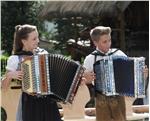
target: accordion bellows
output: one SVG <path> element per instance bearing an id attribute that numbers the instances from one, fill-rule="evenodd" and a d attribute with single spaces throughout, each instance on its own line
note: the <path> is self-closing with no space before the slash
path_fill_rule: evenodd
<path id="1" fill-rule="evenodd" d="M 78 87 L 81 78 L 84 71 L 81 65 L 72 60 L 65 57 L 61 55 L 55 54 L 46 54 L 42 55 L 37 55 L 31 56 L 26 59 L 21 63 L 21 67 L 24 73 L 24 75 L 22 83 L 22 90 L 27 93 L 29 94 L 36 95 L 50 95 L 57 101 L 61 101 L 65 103 L 67 102 L 72 103 L 73 99 Z"/>
<path id="2" fill-rule="evenodd" d="M 143 57 L 123 57 L 118 56 L 114 57 L 110 56 L 107 56 L 102 59 L 94 63 L 94 70 L 96 74 L 95 87 L 97 91 L 102 93 L 108 96 L 118 95 L 127 96 L 137 97 L 141 98 L 145 97 L 145 87 L 144 74 L 143 70 L 145 65 L 145 58 Z"/>

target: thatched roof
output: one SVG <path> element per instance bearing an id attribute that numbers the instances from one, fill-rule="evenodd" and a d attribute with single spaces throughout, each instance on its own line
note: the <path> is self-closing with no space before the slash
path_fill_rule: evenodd
<path id="1" fill-rule="evenodd" d="M 71 17 L 103 17 L 105 16 L 114 17 L 118 15 L 118 13 L 123 12 L 131 2 L 132 1 L 47 1 L 45 5 L 42 11 L 41 11 L 39 16 L 44 19 L 50 19 L 58 17 L 64 18 Z"/>

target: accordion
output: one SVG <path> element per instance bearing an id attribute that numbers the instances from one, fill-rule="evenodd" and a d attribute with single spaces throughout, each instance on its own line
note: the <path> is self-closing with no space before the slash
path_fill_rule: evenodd
<path id="1" fill-rule="evenodd" d="M 24 74 L 22 82 L 22 90 L 27 93 L 33 95 L 50 95 L 57 101 L 61 101 L 65 103 L 70 102 L 68 103 L 72 103 L 74 96 L 78 88 L 78 86 L 80 82 L 80 80 L 84 71 L 83 67 L 79 64 L 74 61 L 67 58 L 63 56 L 55 54 L 45 54 L 43 55 L 37 55 L 31 56 L 27 58 L 21 63 L 21 67 L 23 71 Z"/>
<path id="2" fill-rule="evenodd" d="M 136 97 L 141 98 L 145 97 L 145 87 L 144 74 L 143 70 L 145 65 L 145 58 L 143 57 L 123 57 L 118 56 L 118 57 L 107 56 L 105 57 L 104 57 L 100 60 L 95 62 L 94 65 L 94 71 L 96 74 L 95 87 L 96 91 L 97 91 L 104 94 L 108 96 L 118 95 Z"/>

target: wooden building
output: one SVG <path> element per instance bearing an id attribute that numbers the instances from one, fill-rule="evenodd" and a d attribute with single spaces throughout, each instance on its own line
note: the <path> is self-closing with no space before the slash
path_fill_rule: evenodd
<path id="1" fill-rule="evenodd" d="M 76 38 L 79 38 L 83 40 L 90 40 L 89 32 L 93 27 L 102 25 L 105 26 L 110 26 L 112 29 L 112 47 L 120 48 L 122 50 L 130 56 L 143 56 L 147 58 L 148 60 L 149 36 L 149 2 L 147 1 L 50 1 L 45 4 L 45 5 L 39 16 L 43 19 L 49 20 L 50 21 L 54 19 L 54 18 L 67 19 L 74 19 L 74 24 L 78 24 L 78 21 L 85 19 L 89 20 L 91 22 L 84 30 L 80 31 Z M 75 57 L 75 55 L 79 56 L 80 55 L 84 56 L 93 50 L 93 47 L 92 42 L 90 47 L 86 47 L 81 45 L 76 44 L 69 45 L 70 51 L 74 54 L 74 59 L 78 58 L 79 57 Z"/>

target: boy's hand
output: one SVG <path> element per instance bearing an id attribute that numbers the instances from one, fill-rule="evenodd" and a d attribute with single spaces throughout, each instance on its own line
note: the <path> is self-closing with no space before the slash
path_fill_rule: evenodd
<path id="1" fill-rule="evenodd" d="M 93 82 L 91 81 L 94 81 L 96 77 L 95 78 L 95 73 L 92 71 L 85 71 L 83 75 L 83 80 L 84 80 L 86 84 L 89 84 Z"/>
<path id="2" fill-rule="evenodd" d="M 144 73 L 144 80 L 146 80 L 148 76 L 148 70 L 149 72 L 147 65 L 145 65 L 145 67 L 143 71 Z"/>

